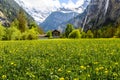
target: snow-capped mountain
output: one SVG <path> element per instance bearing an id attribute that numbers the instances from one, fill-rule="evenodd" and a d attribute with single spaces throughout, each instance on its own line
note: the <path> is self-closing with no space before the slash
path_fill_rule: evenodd
<path id="1" fill-rule="evenodd" d="M 74 18 L 78 15 L 83 11 L 84 11 L 84 10 L 87 6 L 89 2 L 90 1 L 85 1 L 83 5 L 77 8 L 71 9 L 63 7 L 64 8 L 58 8 L 60 9 L 56 11 L 51 13 L 40 25 L 44 30 L 44 31 L 53 30 L 57 29 L 58 30 L 62 32 L 63 31 L 65 27 L 61 27 L 61 24 L 66 23 L 68 24 L 70 22 L 68 21 L 73 19 L 74 21 Z"/>
<path id="2" fill-rule="evenodd" d="M 21 0 L 15 0 L 22 8 L 26 10 L 27 13 L 28 11 L 28 15 L 29 14 L 34 18 L 37 23 L 40 23 L 44 21 L 47 16 L 49 16 L 49 15 L 51 12 L 52 11 L 48 9 L 48 11 L 44 11 L 39 8 L 35 7 L 29 6 L 30 5 Z"/>
<path id="3" fill-rule="evenodd" d="M 62 8 L 60 8 L 62 9 L 51 13 L 44 21 L 42 21 L 44 22 L 39 25 L 45 30 L 43 31 L 54 30 L 56 29 L 61 31 L 64 29 L 59 28 L 59 25 L 63 23 L 64 22 L 66 22 L 78 15 L 78 13 L 68 9 L 69 10 Z"/>
<path id="4" fill-rule="evenodd" d="M 14 0 L 21 6 L 37 21 L 38 24 L 42 23 L 52 12 L 55 12 L 55 11 L 60 11 L 61 9 L 64 9 L 64 10 L 62 10 L 65 13 L 67 12 L 68 13 L 69 11 L 68 10 L 73 11 L 73 12 L 82 13 L 88 4 L 89 2 L 89 0 L 84 0 L 84 4 L 81 5 L 79 0 L 79 2 L 76 2 L 76 5 L 75 4 L 73 4 L 72 0 L 68 0 L 69 1 L 69 4 L 63 4 L 63 3 L 60 4 L 60 3 L 58 2 L 59 0 L 54 0 L 53 1 L 51 0 L 51 3 L 50 3 L 50 0 L 48 0 L 48 2 L 49 4 L 47 4 L 45 3 L 46 0 L 39 0 L 39 2 L 41 1 L 41 3 L 43 3 L 43 4 L 39 4 L 39 3 L 37 3 L 38 0 L 35 1 L 33 1 L 33 4 L 36 4 L 36 6 L 34 6 L 28 3 L 27 1 L 31 1 L 31 0 Z M 44 5 L 47 5 L 44 7 Z M 50 4 L 52 4 L 51 6 Z M 38 5 L 40 5 L 39 7 Z M 78 5 L 77 7 L 76 5 Z M 80 7 L 79 4 L 80 4 Z M 73 6 L 73 7 L 70 7 Z M 81 1 L 82 1 L 82 0 Z M 67 6 L 66 6 L 67 5 Z M 66 11 L 67 10 L 67 11 Z"/>

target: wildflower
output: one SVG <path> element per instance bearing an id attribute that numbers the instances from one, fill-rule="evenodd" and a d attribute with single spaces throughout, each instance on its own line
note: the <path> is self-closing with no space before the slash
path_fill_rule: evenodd
<path id="1" fill-rule="evenodd" d="M 97 68 L 95 69 L 96 73 L 97 75 L 99 71 L 99 68 Z"/>
<path id="2" fill-rule="evenodd" d="M 95 62 L 92 64 L 98 64 L 100 62 Z"/>
<path id="3" fill-rule="evenodd" d="M 99 67 L 99 70 L 103 70 L 104 69 L 103 65 L 102 67 Z"/>
<path id="4" fill-rule="evenodd" d="M 15 63 L 11 62 L 11 66 L 12 65 Z"/>
<path id="5" fill-rule="evenodd" d="M 16 64 L 13 65 L 16 66 Z"/>
<path id="6" fill-rule="evenodd" d="M 99 71 L 99 68 L 95 68 L 96 71 Z"/>
<path id="7" fill-rule="evenodd" d="M 31 76 L 34 78 L 35 78 L 35 75 L 32 74 Z"/>
<path id="8" fill-rule="evenodd" d="M 0 70 L 2 67 L 3 66 L 0 66 Z"/>
<path id="9" fill-rule="evenodd" d="M 112 55 L 115 53 L 112 53 L 114 52 L 110 53 Z"/>
<path id="10" fill-rule="evenodd" d="M 91 66 L 87 65 L 88 68 Z"/>
<path id="11" fill-rule="evenodd" d="M 2 79 L 4 79 L 8 77 L 6 75 L 2 75 Z"/>
<path id="12" fill-rule="evenodd" d="M 81 69 L 86 70 L 86 67 L 84 66 L 80 66 Z"/>
<path id="13" fill-rule="evenodd" d="M 116 62 L 115 65 L 118 65 L 118 62 Z"/>
<path id="14" fill-rule="evenodd" d="M 90 77 L 90 74 L 86 75 L 89 77 Z"/>
<path id="15" fill-rule="evenodd" d="M 108 70 L 104 70 L 106 71 L 103 73 L 108 74 Z"/>
<path id="16" fill-rule="evenodd" d="M 74 78 L 73 80 L 80 80 L 78 78 Z"/>
<path id="17" fill-rule="evenodd" d="M 60 68 L 59 67 L 58 72 L 62 72 L 62 69 Z"/>
<path id="18" fill-rule="evenodd" d="M 69 73 L 72 71 L 67 71 Z"/>
<path id="19" fill-rule="evenodd" d="M 17 65 L 13 62 L 9 63 L 14 66 L 15 66 Z"/>
<path id="20" fill-rule="evenodd" d="M 12 53 L 12 51 L 9 52 Z"/>
<path id="21" fill-rule="evenodd" d="M 117 78 L 118 74 L 114 72 L 113 75 L 114 76 L 116 76 Z"/>
<path id="22" fill-rule="evenodd" d="M 62 77 L 60 78 L 58 79 L 60 80 L 66 80 Z"/>

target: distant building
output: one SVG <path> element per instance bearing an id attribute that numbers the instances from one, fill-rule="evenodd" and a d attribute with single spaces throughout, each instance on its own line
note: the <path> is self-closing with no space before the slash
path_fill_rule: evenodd
<path id="1" fill-rule="evenodd" d="M 61 31 L 55 30 L 53 31 L 52 32 L 52 36 L 56 38 L 60 37 L 60 32 Z"/>

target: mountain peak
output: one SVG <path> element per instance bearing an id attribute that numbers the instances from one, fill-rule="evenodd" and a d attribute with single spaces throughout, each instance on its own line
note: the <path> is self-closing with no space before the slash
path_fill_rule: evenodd
<path id="1" fill-rule="evenodd" d="M 69 11 L 72 12 L 82 13 L 86 7 L 86 5 L 88 5 L 87 1 L 89 0 L 69 0 L 65 2 L 61 2 L 60 0 L 38 0 L 34 1 L 28 0 L 14 0 L 27 11 L 38 23 L 42 23 L 52 12 L 59 11 L 66 13 L 69 13 Z"/>

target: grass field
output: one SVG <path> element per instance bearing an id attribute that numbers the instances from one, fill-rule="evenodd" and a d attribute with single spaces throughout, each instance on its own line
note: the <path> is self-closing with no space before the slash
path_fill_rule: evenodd
<path id="1" fill-rule="evenodd" d="M 89 39 L 73 40 L 69 40 L 65 39 L 61 40 L 55 40 L 46 40 L 26 41 L 8 41 L 0 42 L 0 80 L 120 80 L 120 39 Z"/>

